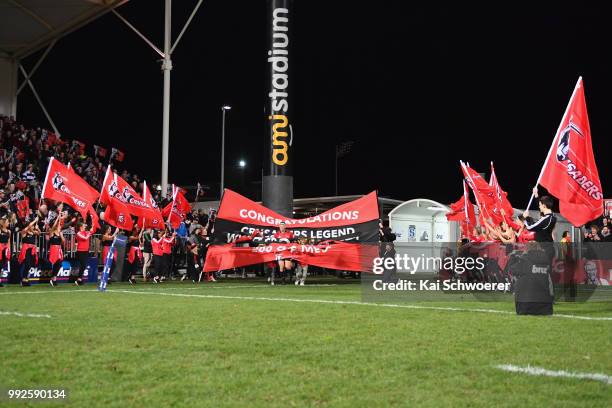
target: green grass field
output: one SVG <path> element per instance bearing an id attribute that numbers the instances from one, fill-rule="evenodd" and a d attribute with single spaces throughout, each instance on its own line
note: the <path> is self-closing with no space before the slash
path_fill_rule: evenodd
<path id="1" fill-rule="evenodd" d="M 494 366 L 502 364 L 529 365 L 555 370 L 612 375 L 612 320 L 582 320 L 574 317 L 612 317 L 612 303 L 558 303 L 554 311 L 571 317 L 519 317 L 511 313 L 493 313 L 468 309 L 483 309 L 513 312 L 512 302 L 413 303 L 399 307 L 361 304 L 361 287 L 357 284 L 270 287 L 260 282 L 230 282 L 196 285 L 181 283 L 125 285 L 113 284 L 106 293 L 97 293 L 95 286 L 17 287 L 0 288 L 0 312 L 48 314 L 50 318 L 0 314 L 2 354 L 0 362 L 0 388 L 66 388 L 69 406 L 151 407 L 156 406 L 269 406 L 280 407 L 303 406 L 355 407 L 404 406 L 571 406 L 612 407 L 612 384 L 587 379 L 546 377 L 504 372 Z M 15 402 L 12 406 L 26 406 L 26 402 Z M 48 406 L 38 401 L 31 406 Z"/>

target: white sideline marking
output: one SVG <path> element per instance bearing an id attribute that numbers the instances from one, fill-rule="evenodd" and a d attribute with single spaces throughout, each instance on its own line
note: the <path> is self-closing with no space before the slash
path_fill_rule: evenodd
<path id="1" fill-rule="evenodd" d="M 329 304 L 339 304 L 369 306 L 428 310 L 487 313 L 511 315 L 515 315 L 515 312 L 501 310 L 489 309 L 448 307 L 398 304 L 388 304 L 352 301 L 315 299 L 277 298 L 263 297 L 241 296 L 207 295 L 167 293 L 163 292 L 156 292 L 148 290 L 138 290 L 108 289 L 109 292 L 117 292 L 167 296 L 208 298 L 214 298 L 244 300 L 278 301 Z M 5 295 L 15 295 L 49 293 L 69 293 L 98 292 L 98 289 L 74 289 L 72 290 L 49 290 L 10 292 L 0 293 L 0 296 Z M 580 320 L 601 321 L 612 321 L 612 317 L 595 317 L 575 315 L 559 314 L 553 314 L 552 317 L 557 318 L 563 318 Z M 179 289 L 190 290 L 199 288 L 177 288 L 173 287 L 165 289 Z M 254 287 L 268 287 L 268 285 L 254 285 Z M 242 288 L 247 287 L 247 285 L 242 285 L 235 288 Z M 219 289 L 227 286 L 218 286 Z"/>
<path id="2" fill-rule="evenodd" d="M 164 296 L 184 297 L 207 298 L 212 298 L 236 300 L 249 300 L 270 301 L 329 304 L 352 305 L 381 307 L 398 308 L 431 310 L 446 311 L 469 312 L 492 313 L 496 314 L 515 315 L 515 313 L 508 311 L 491 309 L 471 308 L 444 307 L 416 305 L 390 304 L 362 302 L 356 301 L 327 300 L 323 299 L 307 299 L 285 298 L 258 297 L 248 296 L 209 295 L 199 294 L 187 294 L 145 291 L 136 291 L 130 290 L 116 289 L 111 292 L 117 292 L 135 294 L 157 295 Z M 553 317 L 570 318 L 585 320 L 612 321 L 612 317 L 593 317 L 570 315 L 553 315 Z"/>
<path id="3" fill-rule="evenodd" d="M 40 314 L 22 313 L 18 312 L 0 311 L 0 315 L 7 316 L 29 317 L 34 318 L 51 318 L 51 316 L 47 314 Z"/>
<path id="4" fill-rule="evenodd" d="M 586 379 L 604 382 L 609 385 L 612 385 L 612 376 L 599 373 L 578 373 L 561 370 L 557 371 L 531 366 L 523 367 L 507 364 L 494 366 L 504 371 L 518 373 L 522 373 L 535 376 L 562 377 L 567 378 Z"/>
<path id="5" fill-rule="evenodd" d="M 82 289 L 64 290 L 56 289 L 54 290 L 44 290 L 26 291 L 22 291 L 8 292 L 0 293 L 0 296 L 5 295 L 24 295 L 29 294 L 60 293 L 69 293 L 76 292 L 74 293 L 85 292 L 98 292 L 98 289 Z"/>
<path id="6" fill-rule="evenodd" d="M 239 285 L 225 286 L 223 285 L 217 286 L 213 283 L 211 284 L 207 284 L 195 286 L 185 287 L 164 287 L 164 284 L 159 285 L 147 286 L 143 286 L 147 284 L 142 284 L 143 291 L 151 288 L 154 290 L 160 289 L 167 290 L 186 290 L 209 289 L 229 289 L 252 288 L 267 288 L 272 287 L 268 284 L 250 285 Z M 306 285 L 309 287 L 322 286 L 338 286 L 335 284 L 314 284 L 310 285 Z M 137 284 L 133 289 L 140 290 Z M 287 287 L 292 287 L 288 283 Z"/>

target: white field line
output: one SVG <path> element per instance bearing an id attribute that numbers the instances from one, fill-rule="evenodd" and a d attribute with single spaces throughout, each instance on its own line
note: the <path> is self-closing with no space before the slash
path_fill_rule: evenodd
<path id="1" fill-rule="evenodd" d="M 164 287 L 164 284 L 155 285 L 144 283 L 132 287 L 134 291 L 156 290 L 160 289 L 167 290 L 186 290 L 209 289 L 225 289 L 248 288 L 267 288 L 272 287 L 268 284 L 250 285 L 235 285 L 227 286 L 223 285 L 217 286 L 213 284 L 207 285 L 209 284 L 186 287 Z M 78 289 L 60 289 L 38 290 L 30 291 L 0 292 L 0 296 L 3 295 L 29 294 L 50 293 L 84 292 L 97 292 L 97 289 L 86 289 L 82 288 Z M 337 286 L 337 284 L 312 284 L 305 287 L 333 286 Z M 291 287 L 291 285 L 286 285 L 287 287 Z"/>
<path id="2" fill-rule="evenodd" d="M 609 385 L 612 385 L 612 376 L 599 373 L 583 373 L 571 372 L 563 370 L 556 371 L 532 366 L 523 367 L 507 364 L 494 366 L 497 368 L 504 371 L 516 373 L 521 373 L 536 376 L 559 377 L 565 378 L 586 379 L 604 382 Z"/>
<path id="3" fill-rule="evenodd" d="M 51 318 L 51 316 L 47 314 L 39 314 L 25 313 L 10 311 L 0 311 L 0 316 L 15 316 L 20 317 L 41 318 Z"/>
<path id="4" fill-rule="evenodd" d="M 26 291 L 22 291 L 8 292 L 0 293 L 0 296 L 17 295 L 43 294 L 48 293 L 70 293 L 75 292 L 73 293 L 88 292 L 98 292 L 98 289 L 77 289 L 69 290 L 55 289 L 50 290 L 44 290 Z"/>
<path id="5" fill-rule="evenodd" d="M 117 289 L 111 291 L 114 292 L 166 296 L 177 297 L 200 298 L 211 298 L 235 300 L 272 301 L 285 302 L 308 303 L 328 304 L 351 305 L 396 308 L 414 309 L 443 311 L 472 312 L 500 314 L 509 315 L 515 315 L 514 312 L 492 309 L 470 308 L 446 307 L 415 305 L 393 304 L 374 303 L 354 301 L 329 300 L 321 299 L 307 299 L 285 298 L 262 297 L 246 296 L 212 295 L 196 294 L 188 294 L 129 290 Z M 553 317 L 572 318 L 581 320 L 612 321 L 612 317 L 594 317 L 571 315 L 553 315 Z"/>
<path id="6" fill-rule="evenodd" d="M 496 314 L 515 315 L 515 312 L 493 309 L 467 308 L 432 306 L 397 304 L 390 304 L 350 301 L 315 299 L 279 298 L 244 296 L 205 295 L 195 294 L 182 294 L 176 293 L 156 292 L 149 290 L 137 290 L 109 289 L 108 292 L 121 292 L 126 293 L 182 297 L 213 298 L 243 300 L 250 300 L 312 303 L 327 304 L 339 304 L 381 307 L 413 309 L 465 312 L 491 313 Z M 75 289 L 73 290 L 50 290 L 11 292 L 0 293 L 0 296 L 7 295 L 40 294 L 49 293 L 67 293 L 98 292 L 98 289 Z M 562 314 L 553 314 L 551 317 L 581 320 L 600 321 L 612 321 L 612 317 L 596 317 Z M 195 289 L 197 288 L 173 288 L 165 289 Z M 254 287 L 269 287 L 266 285 L 257 285 Z M 239 287 L 245 287 L 248 285 L 236 286 Z"/>
<path id="7" fill-rule="evenodd" d="M 268 288 L 272 287 L 268 284 L 250 285 L 238 285 L 224 286 L 226 285 L 217 286 L 213 283 L 214 284 L 209 284 L 185 287 L 164 287 L 164 284 L 149 286 L 145 286 L 146 284 L 132 286 L 130 290 L 145 291 L 162 289 L 165 290 L 177 290 L 218 289 L 230 289 L 253 288 Z M 311 285 L 307 285 L 306 287 L 331 286 L 338 286 L 335 284 L 315 284 Z M 293 285 L 287 284 L 286 287 L 291 287 L 295 285 Z"/>

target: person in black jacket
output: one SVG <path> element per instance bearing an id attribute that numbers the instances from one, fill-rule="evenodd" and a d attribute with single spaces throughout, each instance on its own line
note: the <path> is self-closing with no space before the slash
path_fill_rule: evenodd
<path id="1" fill-rule="evenodd" d="M 396 239 L 396 234 L 392 232 L 391 228 L 388 226 L 384 225 L 382 220 L 379 220 L 379 230 L 380 242 L 394 242 Z"/>
<path id="2" fill-rule="evenodd" d="M 385 266 L 383 274 L 383 279 L 382 277 L 383 282 L 392 282 L 397 280 L 396 277 L 397 270 L 395 262 L 396 253 L 394 245 L 392 242 L 382 243 L 381 242 L 382 250 L 381 258 L 385 259 L 388 258 L 394 260 L 388 268 L 386 261 L 384 264 Z"/>
<path id="3" fill-rule="evenodd" d="M 535 233 L 535 242 L 553 242 L 552 232 L 556 224 L 556 217 L 552 211 L 553 201 L 551 197 L 547 196 L 542 196 L 539 200 L 539 209 L 542 216 L 535 222 L 529 215 L 529 210 L 527 209 L 523 214 L 525 220 L 524 224 L 526 229 Z M 534 188 L 534 196 L 538 198 L 537 188 Z"/>
<path id="4" fill-rule="evenodd" d="M 554 292 L 551 277 L 551 265 L 548 256 L 539 243 L 533 241 L 528 243 L 525 252 L 520 252 L 516 251 L 511 255 L 507 267 L 512 274 L 514 281 L 514 292 L 516 313 L 520 315 L 553 315 L 553 308 Z"/>
<path id="5" fill-rule="evenodd" d="M 199 246 L 194 243 L 189 243 L 187 250 L 187 276 L 194 284 L 199 280 L 199 276 L 202 269 L 200 260 L 199 255 Z"/>

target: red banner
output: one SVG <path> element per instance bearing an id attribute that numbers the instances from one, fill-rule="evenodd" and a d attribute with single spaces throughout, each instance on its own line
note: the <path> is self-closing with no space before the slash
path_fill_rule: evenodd
<path id="1" fill-rule="evenodd" d="M 228 269 L 262 263 L 271 262 L 283 259 L 291 259 L 304 264 L 339 270 L 363 272 L 372 272 L 374 258 L 378 256 L 378 246 L 373 244 L 359 244 L 336 241 L 327 241 L 316 245 L 310 245 L 294 243 L 284 244 L 276 243 L 253 247 L 237 247 L 232 244 L 210 246 L 207 254 L 204 271 L 208 272 Z"/>
<path id="2" fill-rule="evenodd" d="M 379 238 L 378 229 L 379 212 L 376 192 L 372 192 L 356 200 L 346 203 L 314 216 L 302 219 L 294 219 L 283 216 L 233 191 L 226 189 L 215 222 L 215 234 L 219 241 L 230 242 L 240 235 L 249 235 L 256 229 L 261 231 L 264 236 L 272 236 L 278 229 L 278 225 L 283 221 L 286 225 L 287 229 L 293 232 L 296 238 L 308 238 L 316 241 L 332 239 L 342 241 L 377 242 Z"/>
<path id="3" fill-rule="evenodd" d="M 546 160 L 539 183 L 547 189 L 549 193 L 559 199 L 559 212 L 575 226 L 581 226 L 602 215 L 603 211 L 603 194 L 593 151 L 591 135 L 583 85 L 581 76 L 577 83 Z"/>

